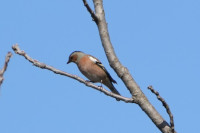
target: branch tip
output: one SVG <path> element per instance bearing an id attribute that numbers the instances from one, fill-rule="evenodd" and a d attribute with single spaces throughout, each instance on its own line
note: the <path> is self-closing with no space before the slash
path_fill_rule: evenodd
<path id="1" fill-rule="evenodd" d="M 174 127 L 174 123 L 173 116 L 170 110 L 169 106 L 165 100 L 159 95 L 159 92 L 155 91 L 157 90 L 154 90 L 153 86 L 148 86 L 148 89 L 153 93 L 156 95 L 158 100 L 161 101 L 162 104 L 165 108 L 170 118 L 170 123 L 171 129 L 173 133 L 175 132 Z"/>
<path id="2" fill-rule="evenodd" d="M 3 76 L 6 70 L 7 70 L 8 64 L 10 60 L 11 56 L 12 58 L 12 53 L 10 52 L 8 52 L 5 58 L 5 62 L 3 67 L 0 71 L 0 87 L 3 82 L 4 78 Z"/>

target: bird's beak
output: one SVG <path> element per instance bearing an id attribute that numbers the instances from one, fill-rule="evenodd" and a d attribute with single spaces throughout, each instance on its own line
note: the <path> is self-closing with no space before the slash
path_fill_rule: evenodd
<path id="1" fill-rule="evenodd" d="M 72 61 L 68 60 L 67 64 L 68 64 Z"/>

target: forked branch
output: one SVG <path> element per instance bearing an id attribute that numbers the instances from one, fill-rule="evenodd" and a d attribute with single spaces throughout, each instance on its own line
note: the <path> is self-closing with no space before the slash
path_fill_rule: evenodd
<path id="1" fill-rule="evenodd" d="M 91 15 L 92 19 L 96 22 L 94 23 L 98 23 L 98 18 L 94 12 L 89 5 L 86 0 L 83 0 L 84 5 L 88 11 Z"/>
<path id="2" fill-rule="evenodd" d="M 153 122 L 159 129 L 161 132 L 166 133 L 172 133 L 172 130 L 170 126 L 169 125 L 158 112 L 148 100 L 147 98 L 142 91 L 139 86 L 135 81 L 126 67 L 123 66 L 116 55 L 113 47 L 111 42 L 108 30 L 107 23 L 105 18 L 105 14 L 103 6 L 103 0 L 93 0 L 95 12 L 95 15 L 98 16 L 98 23 L 96 23 L 98 28 L 99 33 L 102 44 L 103 47 L 108 60 L 110 65 L 116 73 L 121 80 L 123 81 L 127 88 L 130 92 L 133 98 L 140 107 L 149 117 Z M 91 15 L 91 11 L 89 10 L 88 9 L 89 6 L 85 6 Z M 87 0 L 84 0 L 84 6 L 86 1 Z"/>

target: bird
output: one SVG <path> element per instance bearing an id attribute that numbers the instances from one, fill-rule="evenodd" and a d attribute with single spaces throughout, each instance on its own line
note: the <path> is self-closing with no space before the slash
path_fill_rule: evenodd
<path id="1" fill-rule="evenodd" d="M 99 82 L 103 84 L 108 87 L 111 91 L 112 92 L 118 95 L 120 95 L 120 94 L 117 90 L 112 83 L 117 83 L 111 76 L 104 66 L 103 65 L 98 59 L 93 56 L 92 56 L 80 51 L 75 51 L 70 54 L 69 59 L 67 63 L 68 64 L 72 62 L 76 64 L 82 74 L 89 79 L 90 82 L 95 83 Z M 119 101 L 119 99 L 115 99 L 118 101 Z"/>

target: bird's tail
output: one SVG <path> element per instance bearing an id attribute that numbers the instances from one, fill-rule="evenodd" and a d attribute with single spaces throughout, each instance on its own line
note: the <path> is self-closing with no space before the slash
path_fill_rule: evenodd
<path id="1" fill-rule="evenodd" d="M 120 94 L 111 82 L 107 83 L 109 84 L 105 84 L 112 92 L 118 95 L 120 95 Z M 115 100 L 119 101 L 121 100 L 117 99 Z"/>
<path id="2" fill-rule="evenodd" d="M 108 88 L 114 93 L 120 95 L 120 94 L 114 86 L 112 83 L 112 87 Z"/>

